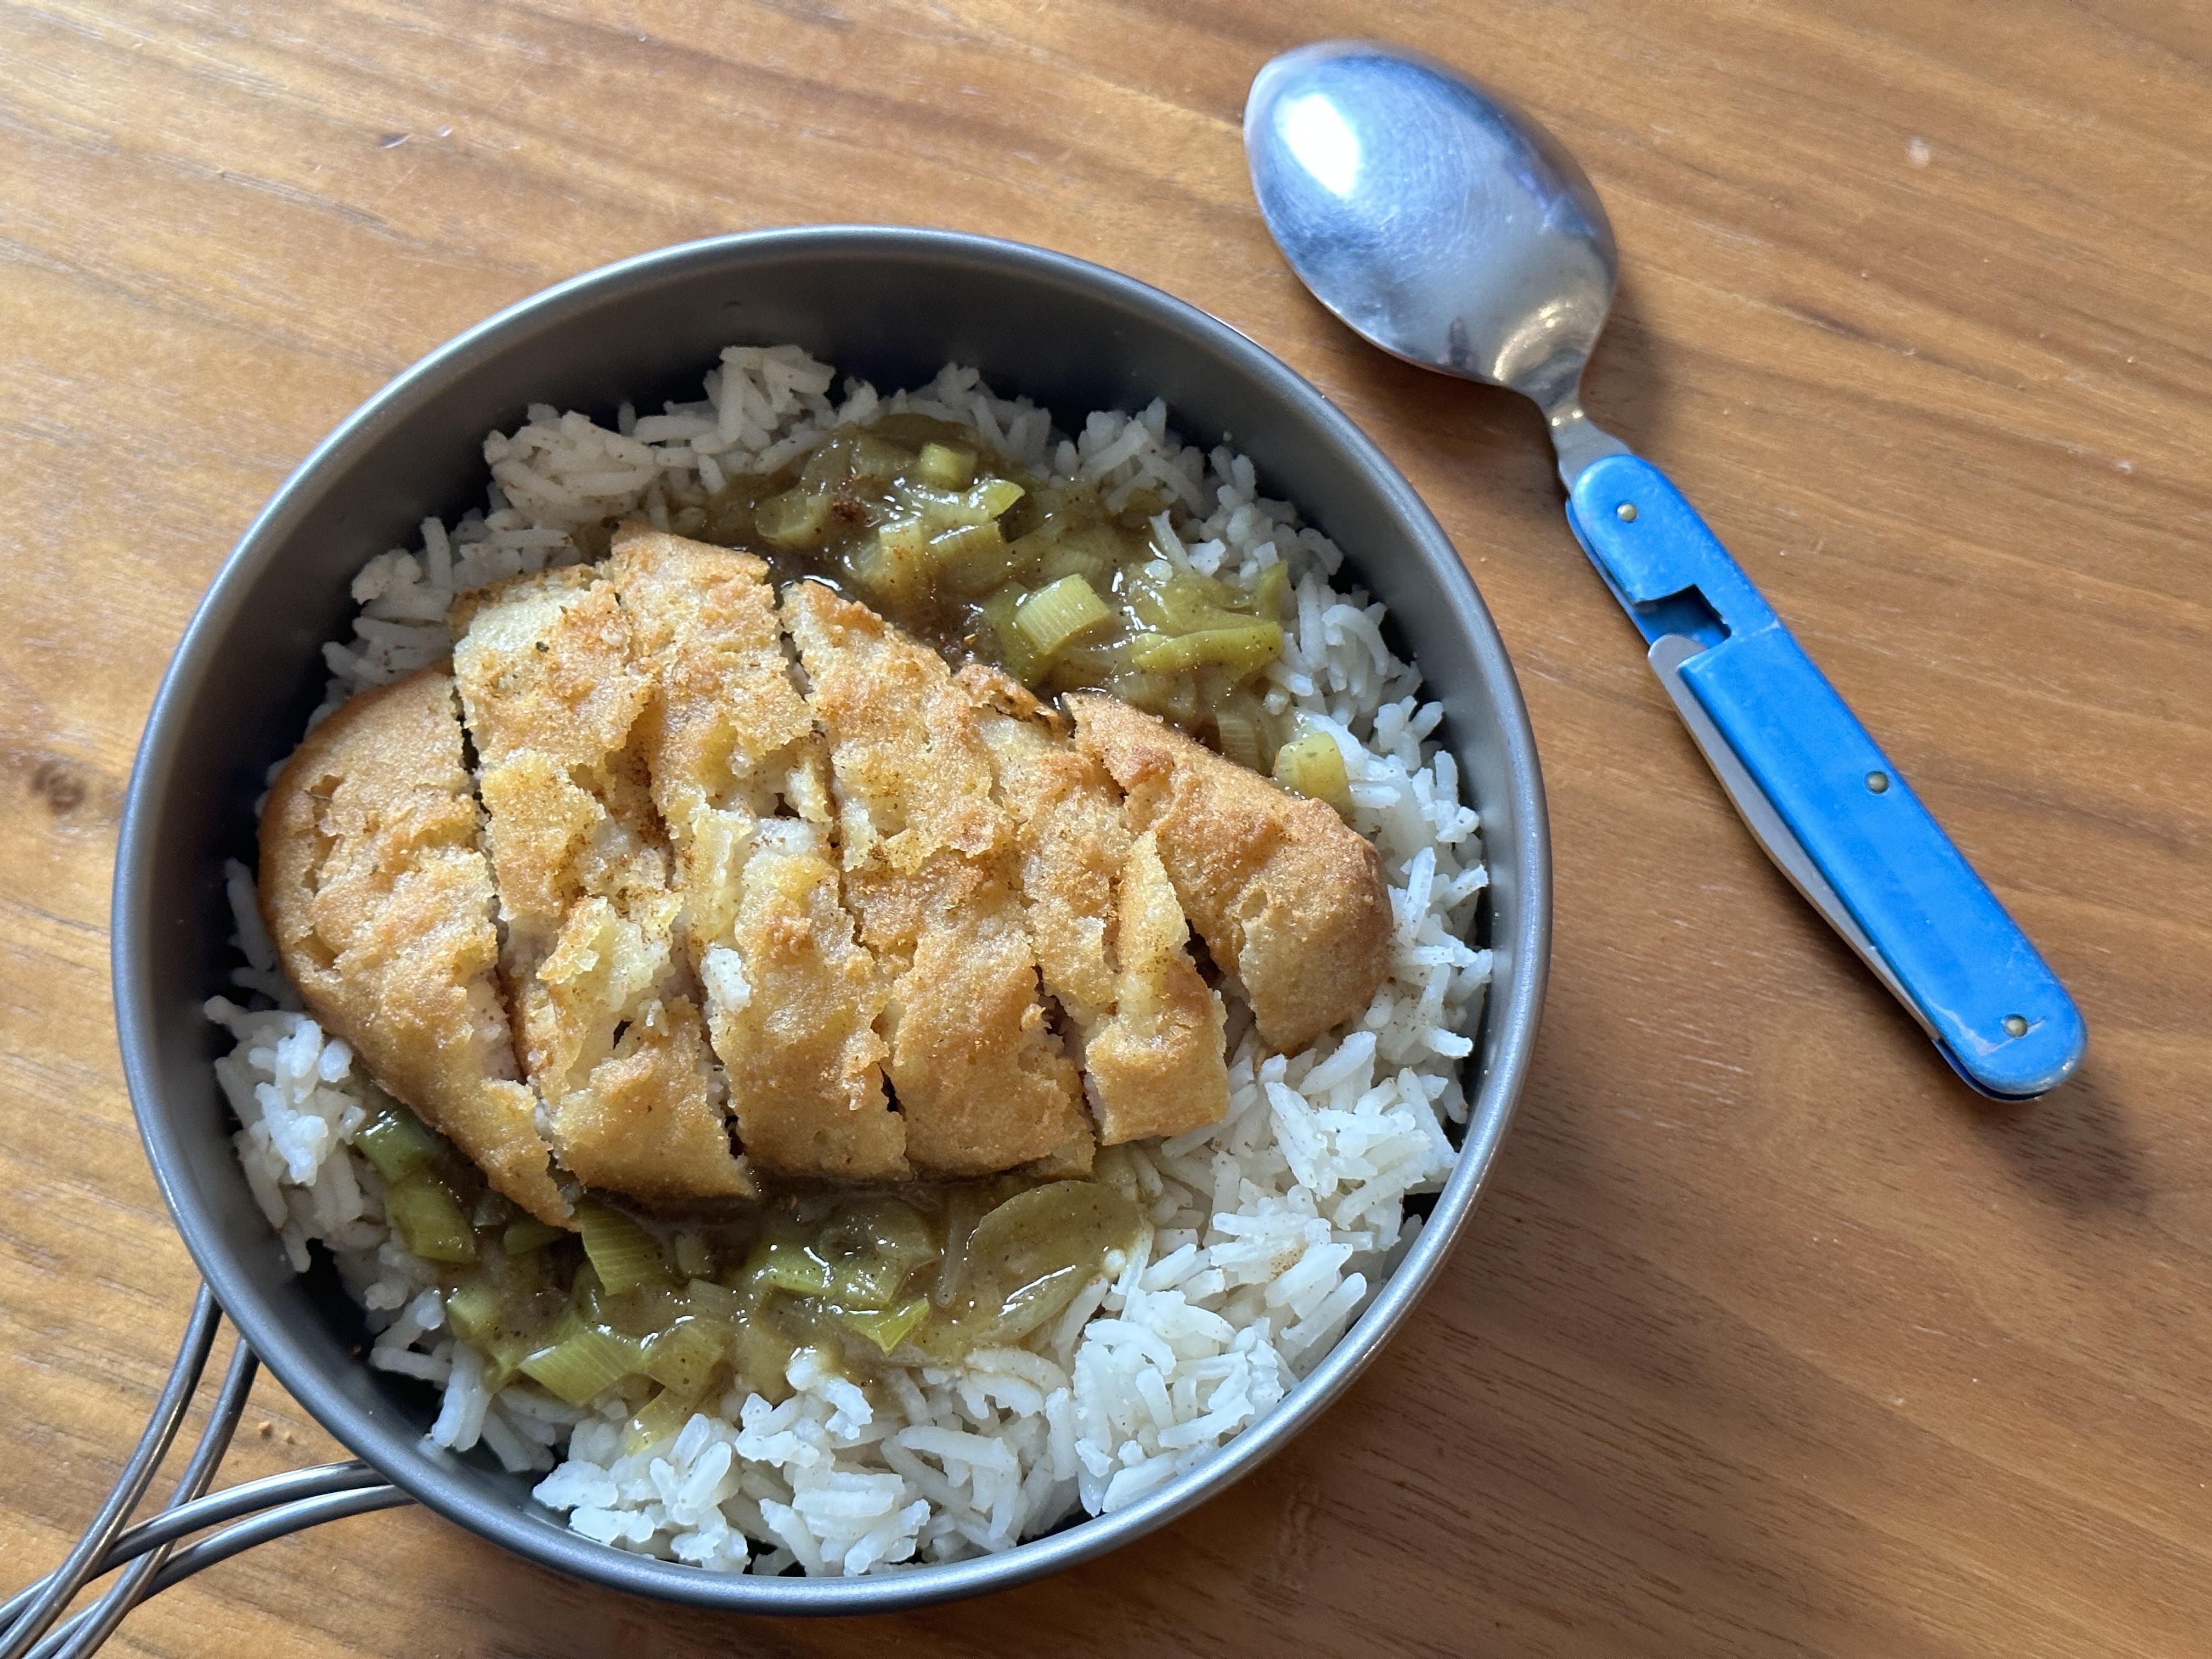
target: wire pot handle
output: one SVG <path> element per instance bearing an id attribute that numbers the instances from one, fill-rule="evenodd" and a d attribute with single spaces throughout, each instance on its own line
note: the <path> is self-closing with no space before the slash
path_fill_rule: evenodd
<path id="1" fill-rule="evenodd" d="M 96 1650 L 137 1603 L 248 1547 L 322 1522 L 413 1501 L 358 1459 L 297 1470 L 206 1493 L 244 1412 L 259 1362 L 241 1335 L 237 1339 L 206 1424 L 164 1508 L 136 1525 L 125 1526 L 169 1452 L 187 1409 L 198 1391 L 224 1315 L 210 1290 L 202 1284 L 174 1363 L 142 1437 L 92 1522 L 61 1565 L 0 1603 L 0 1659 L 75 1659 Z M 118 1568 L 122 1575 L 100 1599 L 58 1625 L 61 1614 L 86 1584 Z M 180 1548 L 181 1539 L 218 1525 L 223 1528 Z"/>

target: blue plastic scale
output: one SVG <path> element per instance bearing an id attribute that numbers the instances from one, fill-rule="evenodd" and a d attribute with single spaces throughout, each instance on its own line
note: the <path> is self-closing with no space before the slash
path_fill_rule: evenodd
<path id="1" fill-rule="evenodd" d="M 1701 749 L 1768 854 L 1907 1007 L 1968 1084 L 1997 1099 L 2032 1098 L 2065 1080 L 2083 1056 L 2085 1026 L 2063 985 L 1804 650 L 1682 495 L 1654 465 L 1628 453 L 1595 459 L 1573 479 L 1566 514 L 1578 540 L 1649 645 L 1648 659 Z"/>

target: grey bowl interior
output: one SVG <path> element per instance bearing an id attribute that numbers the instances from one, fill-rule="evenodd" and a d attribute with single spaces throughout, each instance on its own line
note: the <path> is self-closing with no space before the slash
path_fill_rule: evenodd
<path id="1" fill-rule="evenodd" d="M 616 1588 L 696 1604 L 768 1612 L 848 1613 L 906 1606 L 1006 1586 L 1091 1556 L 1158 1525 L 1251 1468 L 1312 1419 L 1370 1357 L 1439 1268 L 1489 1170 L 1529 1060 L 1546 972 L 1549 912 L 1547 834 L 1534 742 L 1505 652 L 1470 580 L 1438 526 L 1395 468 L 1310 386 L 1233 330 L 1155 290 L 1092 265 L 1017 245 L 938 232 L 830 228 L 726 237 L 652 253 L 581 277 L 516 306 L 435 351 L 359 410 L 287 481 L 234 550 L 192 621 L 155 701 L 127 798 L 114 895 L 113 975 L 126 1073 L 149 1156 L 186 1243 L 231 1316 L 286 1388 L 346 1445 L 448 1518 L 535 1560 Z M 1480 811 L 1492 878 L 1482 927 L 1498 968 L 1468 1078 L 1474 1105 L 1458 1169 L 1408 1259 L 1337 1347 L 1273 1413 L 1204 1466 L 1137 1504 L 994 1558 L 851 1582 L 729 1577 L 612 1550 L 570 1533 L 483 1452 L 457 1458 L 422 1438 L 435 1402 L 423 1386 L 370 1372 L 348 1351 L 361 1326 L 330 1273 L 295 1277 L 252 1201 L 227 1139 L 231 1126 L 210 1067 L 220 1036 L 200 1014 L 230 966 L 221 861 L 253 856 L 253 806 L 269 763 L 290 750 L 325 679 L 318 644 L 344 631 L 349 577 L 368 556 L 483 499 L 482 435 L 542 400 L 610 419 L 618 400 L 690 397 L 724 344 L 791 341 L 884 390 L 927 380 L 948 359 L 976 364 L 999 388 L 1048 404 L 1065 426 L 1094 407 L 1136 407 L 1161 394 L 1186 437 L 1211 443 L 1225 433 L 1255 460 L 1266 494 L 1290 498 L 1348 551 L 1357 577 L 1389 604 L 1401 641 L 1422 664 Z"/>

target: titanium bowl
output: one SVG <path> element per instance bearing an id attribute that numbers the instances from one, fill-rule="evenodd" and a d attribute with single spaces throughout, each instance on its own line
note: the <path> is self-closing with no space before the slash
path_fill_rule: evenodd
<path id="1" fill-rule="evenodd" d="M 1534 739 L 1504 647 L 1468 574 L 1433 518 L 1389 461 L 1309 384 L 1230 326 L 1136 281 L 1064 256 L 989 238 L 906 228 L 817 228 L 725 236 L 645 254 L 568 282 L 512 307 L 431 353 L 349 416 L 280 488 L 228 557 L 189 625 L 154 702 L 126 799 L 113 898 L 112 975 L 125 1067 L 147 1155 L 186 1245 L 234 1323 L 295 1398 L 355 1454 L 446 1518 L 534 1561 L 612 1588 L 708 1607 L 788 1614 L 886 1611 L 1009 1587 L 1100 1554 L 1171 1520 L 1249 1471 L 1321 1414 L 1407 1317 L 1472 1212 L 1529 1065 L 1547 970 L 1550 908 L 1547 826 Z M 1091 410 L 1167 399 L 1172 423 L 1194 442 L 1232 434 L 1272 495 L 1287 497 L 1346 550 L 1348 566 L 1389 608 L 1400 651 L 1419 659 L 1481 817 L 1492 881 L 1479 926 L 1497 966 L 1467 1074 L 1472 1109 L 1457 1168 L 1404 1262 L 1331 1352 L 1276 1408 L 1212 1460 L 1130 1507 L 988 1558 L 855 1580 L 732 1577 L 624 1553 L 570 1532 L 483 1449 L 456 1456 L 422 1438 L 436 1405 L 424 1385 L 373 1372 L 351 1351 L 363 1328 L 326 1264 L 295 1278 L 246 1188 L 210 1062 L 223 1046 L 200 1006 L 228 980 L 229 921 L 219 870 L 225 856 L 252 857 L 254 809 L 269 764 L 291 750 L 325 679 L 319 644 L 343 632 L 353 572 L 432 514 L 450 518 L 483 496 L 483 434 L 543 401 L 610 418 L 617 400 L 696 396 L 699 376 L 726 343 L 791 341 L 885 391 L 927 380 L 948 359 L 976 365 L 997 388 L 1048 404 L 1065 428 Z"/>

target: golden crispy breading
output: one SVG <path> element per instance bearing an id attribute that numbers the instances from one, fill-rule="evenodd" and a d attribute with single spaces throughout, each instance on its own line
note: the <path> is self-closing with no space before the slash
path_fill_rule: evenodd
<path id="1" fill-rule="evenodd" d="M 1032 697 L 994 670 L 970 668 L 956 681 L 977 702 L 982 730 L 994 757 L 1000 793 L 1018 825 L 1025 912 L 1048 991 L 1057 996 L 1082 1035 L 1081 1060 L 1102 1144 L 1184 1132 L 1220 1120 L 1230 1106 L 1223 1036 L 1225 1015 L 1218 997 L 1201 980 L 1188 949 L 1189 927 L 1149 834 L 1135 837 L 1125 822 L 1120 790 L 1097 760 L 1066 744 Z"/>
<path id="2" fill-rule="evenodd" d="M 528 989 L 538 963 L 555 949 L 569 910 L 586 895 L 654 896 L 666 887 L 666 855 L 652 825 L 641 776 L 626 746 L 648 696 L 649 683 L 629 665 L 629 627 L 612 588 L 587 567 L 571 567 L 516 579 L 486 591 L 455 612 L 466 624 L 458 635 L 453 665 L 468 728 L 478 754 L 490 854 L 508 933 L 504 969 L 520 1003 L 525 1063 L 536 1073 L 533 1053 L 551 1038 L 539 1025 L 552 1015 Z"/>
<path id="3" fill-rule="evenodd" d="M 1000 798 L 1015 823 L 1026 916 L 1047 988 L 1085 1029 L 1109 1011 L 1115 997 L 1112 945 L 1115 915 L 1115 884 L 1133 838 L 1121 811 L 1121 793 L 1100 763 L 1057 738 L 1033 697 L 995 670 L 970 667 L 955 679 L 977 707 L 980 730 L 991 756 Z"/>
<path id="4" fill-rule="evenodd" d="M 264 914 L 287 973 L 320 1024 L 351 1044 L 380 1084 L 450 1139 L 483 1170 L 495 1188 L 544 1220 L 562 1224 L 570 1214 L 548 1170 L 549 1149 L 535 1128 L 535 1097 L 519 1079 L 513 1035 L 495 977 L 498 949 L 491 877 L 477 844 L 480 817 L 465 770 L 452 676 L 436 666 L 351 700 L 307 737 L 271 789 L 262 819 L 259 888 Z"/>
<path id="5" fill-rule="evenodd" d="M 1297 1052 L 1327 1030 L 1364 1010 L 1389 969 L 1393 919 L 1376 851 L 1322 802 L 1297 798 L 1146 714 L 1110 698 L 1085 695 L 1066 699 L 1077 722 L 1077 746 L 1100 761 L 1124 789 L 1131 825 L 1156 833 L 1160 860 L 1187 914 L 1204 937 L 1216 962 L 1240 977 L 1263 1039 L 1279 1052 Z"/>
<path id="6" fill-rule="evenodd" d="M 650 681 L 650 696 L 635 735 L 651 775 L 656 803 L 679 843 L 696 809 L 744 807 L 757 817 L 774 816 L 787 805 L 803 819 L 826 823 L 829 811 L 823 756 L 811 714 L 791 679 L 765 564 L 750 554 L 687 540 L 633 523 L 618 527 L 605 570 L 630 623 L 633 659 Z"/>
<path id="7" fill-rule="evenodd" d="M 811 583 L 787 590 L 783 614 L 811 683 L 810 702 L 830 739 L 848 902 L 860 919 L 862 937 L 890 980 L 888 1072 L 907 1130 L 907 1154 L 917 1170 L 951 1175 L 984 1173 L 1049 1156 L 1086 1128 L 1074 1069 L 1045 1018 L 1034 948 L 1021 915 L 1015 835 L 994 793 L 994 771 L 971 703 L 935 654 L 869 611 Z"/>
<path id="8" fill-rule="evenodd" d="M 730 934 L 705 951 L 702 976 L 708 990 L 714 1046 L 727 1068 L 730 1100 L 749 1159 L 776 1171 L 869 1182 L 907 1178 L 906 1122 L 889 1108 L 882 1074 L 888 1048 L 876 1029 L 890 993 L 871 954 L 854 939 L 854 921 L 841 904 L 839 871 L 819 830 L 788 820 L 768 820 L 744 868 L 741 895 Z"/>
<path id="9" fill-rule="evenodd" d="M 839 902 L 839 873 L 818 829 L 830 817 L 825 747 L 789 672 L 765 565 L 750 554 L 704 545 L 631 524 L 618 531 L 606 569 L 631 623 L 634 660 L 653 688 L 635 738 L 677 855 L 684 950 L 704 988 L 713 1045 L 727 1070 L 729 1100 L 749 1159 L 784 1174 L 868 1182 L 905 1178 L 904 1123 L 887 1105 L 880 1067 L 886 1047 L 874 1029 L 889 990 Z M 801 822 L 775 816 L 787 806 Z"/>
<path id="10" fill-rule="evenodd" d="M 782 614 L 812 684 L 809 703 L 831 739 L 843 866 L 848 871 L 873 867 L 913 872 L 943 848 L 986 859 L 1000 849 L 1005 832 L 1004 816 L 992 799 L 992 771 L 967 699 L 953 690 L 942 659 L 868 609 L 842 599 L 821 585 L 801 581 L 786 589 Z"/>
<path id="11" fill-rule="evenodd" d="M 732 1153 L 702 1027 L 673 937 L 682 902 L 669 884 L 669 854 L 631 735 L 650 698 L 652 680 L 632 664 L 629 625 L 611 585 L 591 569 L 571 568 L 517 579 L 491 589 L 468 606 L 455 655 L 456 680 L 479 757 L 490 855 L 508 933 L 501 967 L 514 1005 L 523 1067 L 545 1102 L 555 1147 L 562 1163 L 587 1182 L 653 1200 L 750 1192 L 750 1179 Z M 666 1088 L 647 1113 L 641 1091 L 649 1083 Z"/>
<path id="12" fill-rule="evenodd" d="M 590 1074 L 588 1085 L 549 1104 L 552 1131 L 562 1164 L 587 1185 L 656 1202 L 755 1194 L 745 1163 L 732 1157 L 719 1099 L 720 1092 L 697 1011 L 687 998 L 648 1004 Z"/>
<path id="13" fill-rule="evenodd" d="M 927 871 L 903 879 L 925 891 L 927 918 L 914 939 L 910 969 L 895 981 L 890 1017 L 893 1036 L 889 1073 L 907 1124 L 908 1156 L 919 1170 L 950 1176 L 984 1175 L 1059 1152 L 1091 1128 L 1081 1109 L 1079 1075 L 1049 1024 L 1039 996 L 1036 961 L 1013 887 L 999 877 L 946 854 Z"/>
<path id="14" fill-rule="evenodd" d="M 1083 1053 L 1103 1145 L 1182 1133 L 1220 1121 L 1230 1106 L 1224 1039 L 1225 1012 L 1218 995 L 1204 983 L 1188 951 L 1189 924 L 1159 859 L 1154 833 L 1147 831 L 1132 842 L 1117 886 L 1119 966 L 1114 1016 L 1091 1034 Z"/>
<path id="15" fill-rule="evenodd" d="M 576 566 L 520 577 L 471 596 L 454 609 L 455 673 L 481 765 L 489 770 L 522 750 L 541 753 L 556 766 L 598 768 L 623 750 L 647 697 L 647 686 L 629 666 L 629 630 L 612 587 L 591 567 Z"/>

